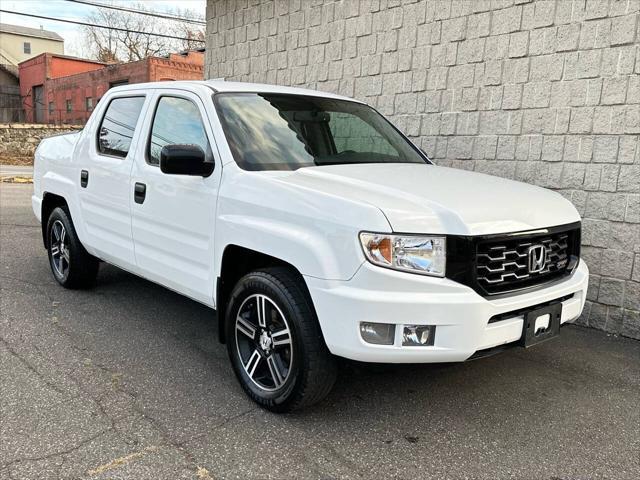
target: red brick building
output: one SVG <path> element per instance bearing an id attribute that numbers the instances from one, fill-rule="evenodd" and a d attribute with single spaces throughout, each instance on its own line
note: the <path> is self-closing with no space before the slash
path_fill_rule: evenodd
<path id="1" fill-rule="evenodd" d="M 102 63 L 58 54 L 45 53 L 25 61 L 19 64 L 20 92 L 27 122 L 40 123 L 73 123 L 82 124 L 87 120 L 96 104 L 109 88 L 122 84 L 172 80 L 203 80 L 204 51 L 189 51 L 162 57 L 152 57 L 139 61 L 122 64 L 107 65 Z"/>

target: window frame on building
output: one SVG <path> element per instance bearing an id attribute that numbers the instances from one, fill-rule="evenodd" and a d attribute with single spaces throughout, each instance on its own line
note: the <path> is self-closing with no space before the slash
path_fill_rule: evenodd
<path id="1" fill-rule="evenodd" d="M 29 56 L 32 52 L 31 46 L 31 42 L 23 42 L 23 54 L 29 54 Z"/>
<path id="2" fill-rule="evenodd" d="M 101 116 L 95 136 L 96 145 L 95 148 L 97 155 L 104 156 L 124 160 L 128 155 L 131 150 L 131 145 L 139 129 L 139 125 L 147 98 L 146 94 L 138 92 L 132 92 L 130 93 L 111 97 L 103 111 L 101 112 Z M 130 143 L 126 152 L 120 152 L 125 154 L 124 155 L 116 153 L 116 150 L 108 149 L 110 151 L 103 151 L 100 142 L 100 133 L 106 116 L 112 103 L 118 100 L 126 99 L 128 98 L 138 98 L 143 99 L 136 119 Z"/>
<path id="3" fill-rule="evenodd" d="M 93 99 L 93 97 L 92 96 L 88 96 L 86 97 L 85 98 L 85 108 L 87 112 L 92 112 L 94 108 Z"/>
<path id="4" fill-rule="evenodd" d="M 73 103 L 71 99 L 66 99 L 65 101 L 65 105 L 66 113 L 71 113 L 73 110 Z"/>

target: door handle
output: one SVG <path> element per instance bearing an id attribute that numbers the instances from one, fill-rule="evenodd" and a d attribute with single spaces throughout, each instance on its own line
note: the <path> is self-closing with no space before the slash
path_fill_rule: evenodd
<path id="1" fill-rule="evenodd" d="M 89 174 L 90 173 L 86 170 L 81 170 L 80 181 L 80 182 L 82 188 L 86 188 L 88 184 Z"/>
<path id="2" fill-rule="evenodd" d="M 135 203 L 141 204 L 144 202 L 146 195 L 146 185 L 142 183 L 136 182 L 134 188 L 134 199 Z"/>

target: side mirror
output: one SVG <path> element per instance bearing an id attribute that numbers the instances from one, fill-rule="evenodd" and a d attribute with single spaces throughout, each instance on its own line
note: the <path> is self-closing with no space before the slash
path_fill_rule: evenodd
<path id="1" fill-rule="evenodd" d="M 182 144 L 175 144 L 173 145 L 165 145 L 160 152 L 160 168 L 163 173 L 168 174 L 182 175 L 201 176 L 206 177 L 212 173 L 214 165 L 212 162 L 206 162 L 206 157 L 202 148 L 196 145 Z"/>

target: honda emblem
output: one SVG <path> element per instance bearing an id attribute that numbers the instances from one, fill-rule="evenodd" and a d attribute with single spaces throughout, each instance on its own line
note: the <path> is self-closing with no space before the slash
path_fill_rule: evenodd
<path id="1" fill-rule="evenodd" d="M 534 245 L 529 248 L 528 253 L 528 269 L 529 273 L 538 273 L 544 270 L 546 266 L 547 260 L 547 253 L 546 248 L 542 245 Z"/>

